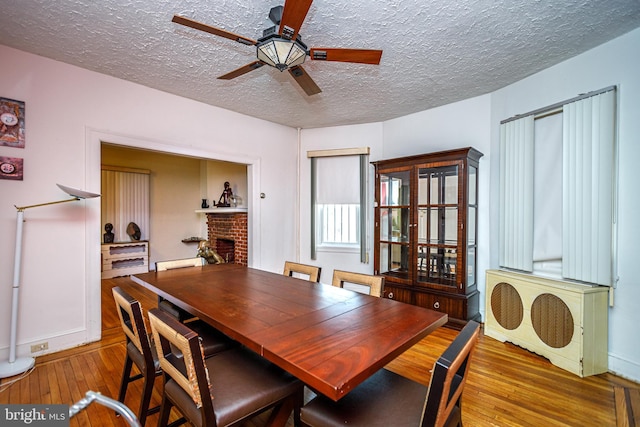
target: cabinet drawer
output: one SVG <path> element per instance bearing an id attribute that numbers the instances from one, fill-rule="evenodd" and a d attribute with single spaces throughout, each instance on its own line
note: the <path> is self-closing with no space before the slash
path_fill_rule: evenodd
<path id="1" fill-rule="evenodd" d="M 103 260 L 107 260 L 138 257 L 148 257 L 148 242 L 141 242 L 139 243 L 115 244 L 102 244 L 102 254 Z"/>
<path id="2" fill-rule="evenodd" d="M 415 292 L 415 304 L 419 306 L 448 314 L 450 318 L 459 319 L 467 319 L 467 300 L 464 298 L 452 298 L 438 294 L 434 294 L 423 292 Z"/>
<path id="3" fill-rule="evenodd" d="M 385 284 L 383 295 L 386 298 L 392 299 L 401 302 L 408 303 L 412 303 L 412 292 L 409 290 L 392 286 Z"/>

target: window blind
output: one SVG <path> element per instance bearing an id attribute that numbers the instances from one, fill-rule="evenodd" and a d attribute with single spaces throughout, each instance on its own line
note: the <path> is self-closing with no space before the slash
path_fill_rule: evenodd
<path id="1" fill-rule="evenodd" d="M 615 91 L 611 90 L 591 97 L 567 104 L 563 108 L 563 189 L 563 277 L 603 285 L 613 285 L 613 217 L 615 156 Z"/>
<path id="2" fill-rule="evenodd" d="M 500 128 L 500 229 L 499 236 L 500 244 L 499 261 L 501 266 L 526 271 L 532 271 L 533 255 L 533 200 L 534 196 L 533 177 L 534 141 L 534 116 L 527 116 L 520 119 L 503 123 Z"/>
<path id="3" fill-rule="evenodd" d="M 322 204 L 358 204 L 360 208 L 358 220 L 360 253 L 361 262 L 367 263 L 366 232 L 367 180 L 369 147 L 359 148 L 311 151 L 306 153 L 311 162 L 311 255 L 311 259 L 315 260 L 318 246 L 316 236 L 319 219 L 317 205 Z"/>
<path id="4" fill-rule="evenodd" d="M 327 157 L 315 159 L 316 181 L 316 202 L 320 204 L 358 204 L 360 201 L 360 175 L 359 173 L 360 165 L 358 156 L 343 156 L 339 157 Z"/>
<path id="5" fill-rule="evenodd" d="M 123 171 L 102 169 L 101 185 L 102 203 L 101 209 L 102 227 L 106 223 L 113 223 L 114 242 L 127 242 L 131 240 L 126 231 L 129 222 L 137 223 L 141 231 L 141 240 L 149 240 L 150 217 L 149 206 L 149 173 L 135 173 Z"/>
<path id="6" fill-rule="evenodd" d="M 556 273 L 564 278 L 602 285 L 613 286 L 616 274 L 615 227 L 616 181 L 616 86 L 581 95 L 576 98 L 502 121 L 500 131 L 500 239 L 499 266 L 537 273 L 532 261 L 543 262 L 557 256 L 553 247 L 561 249 L 561 270 Z M 556 112 L 562 112 L 562 144 L 561 213 L 554 207 L 555 215 L 562 216 L 561 231 L 561 243 L 533 254 L 536 244 L 543 249 L 539 242 L 550 239 L 533 234 L 535 227 L 544 221 L 544 215 L 539 215 L 540 207 L 540 195 L 534 196 L 534 173 L 545 173 L 543 168 L 531 162 L 547 161 L 535 156 L 535 146 L 545 136 L 535 135 L 534 118 L 547 116 Z"/>

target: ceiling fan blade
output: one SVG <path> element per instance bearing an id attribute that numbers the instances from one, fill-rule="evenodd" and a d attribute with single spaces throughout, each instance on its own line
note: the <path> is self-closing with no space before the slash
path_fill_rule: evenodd
<path id="1" fill-rule="evenodd" d="M 312 3 L 312 0 L 285 0 L 284 7 L 280 23 L 279 34 L 288 38 L 295 40 L 295 39 Z"/>
<path id="2" fill-rule="evenodd" d="M 257 41 L 252 39 L 235 34 L 188 18 L 177 15 L 173 15 L 172 22 L 192 28 L 222 37 L 236 41 L 242 44 L 249 45 L 256 45 Z"/>
<path id="3" fill-rule="evenodd" d="M 380 62 L 382 54 L 382 50 L 358 49 L 336 48 L 310 48 L 310 56 L 312 60 L 320 60 L 345 62 L 360 63 L 378 65 Z"/>
<path id="4" fill-rule="evenodd" d="M 289 72 L 305 92 L 309 96 L 322 92 L 321 90 L 313 80 L 304 69 L 300 66 L 296 66 L 289 68 Z"/>
<path id="5" fill-rule="evenodd" d="M 217 79 L 229 80 L 238 77 L 261 67 L 266 64 L 263 62 L 258 60 L 251 63 L 245 65 L 237 69 L 219 77 Z"/>

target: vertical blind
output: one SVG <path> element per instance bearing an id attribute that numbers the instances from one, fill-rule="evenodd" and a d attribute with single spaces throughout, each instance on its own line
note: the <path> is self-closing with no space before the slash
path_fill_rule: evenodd
<path id="1" fill-rule="evenodd" d="M 128 225 L 131 221 L 139 226 L 141 233 L 141 240 L 148 240 L 150 219 L 149 208 L 149 174 L 106 169 L 102 169 L 101 184 L 102 204 L 101 209 L 102 227 L 106 223 L 113 224 L 114 242 L 127 242 L 131 241 L 126 231 Z"/>
<path id="2" fill-rule="evenodd" d="M 500 216 L 501 220 L 499 261 L 501 266 L 526 271 L 531 271 L 533 262 L 533 210 L 534 188 L 533 184 L 534 134 L 534 116 L 527 116 L 504 124 L 500 127 L 500 169 L 502 174 L 500 181 Z"/>
<path id="3" fill-rule="evenodd" d="M 615 86 L 587 94 L 568 101 L 533 112 L 521 118 L 502 121 L 500 129 L 500 266 L 531 272 L 533 265 L 533 239 L 535 222 L 541 218 L 534 218 L 534 114 L 562 107 L 562 277 L 602 285 L 612 285 L 615 273 L 614 246 L 615 225 L 614 220 L 616 160 L 615 137 L 615 118 L 616 95 Z"/>
<path id="4" fill-rule="evenodd" d="M 615 104 L 615 90 L 590 97 L 563 106 L 563 156 L 564 160 L 563 175 L 564 198 L 563 203 L 563 276 L 569 278 L 597 284 L 608 285 L 612 284 L 612 236 L 614 180 Z"/>

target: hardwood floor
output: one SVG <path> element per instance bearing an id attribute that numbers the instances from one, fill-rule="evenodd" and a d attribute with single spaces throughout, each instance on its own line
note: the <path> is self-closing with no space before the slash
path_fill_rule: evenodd
<path id="1" fill-rule="evenodd" d="M 637 396 L 639 385 L 610 374 L 581 378 L 551 365 L 547 360 L 516 346 L 481 335 L 472 363 L 471 372 L 464 392 L 462 416 L 465 426 L 596 426 L 634 425 L 633 418 L 619 419 L 617 424 L 615 387 L 625 387 L 633 392 L 626 395 Z M 71 404 L 81 399 L 88 390 L 98 391 L 107 396 L 116 398 L 125 353 L 124 340 L 111 293 L 111 287 L 118 285 L 140 300 L 144 309 L 157 305 L 155 295 L 143 289 L 126 277 L 102 281 L 103 311 L 103 336 L 101 341 L 61 352 L 38 357 L 35 368 L 29 376 L 9 386 L 10 379 L 3 379 L 0 386 L 0 403 Z M 432 364 L 457 334 L 455 330 L 440 328 L 390 364 L 387 368 L 428 385 Z M 98 404 L 94 404 L 71 420 L 71 426 L 123 426 L 128 425 L 112 411 Z M 142 384 L 134 383 L 129 386 L 126 403 L 136 413 Z M 160 403 L 161 380 L 157 380 L 151 406 Z M 265 416 L 246 422 L 247 427 L 260 426 Z M 147 419 L 147 426 L 156 426 L 157 413 Z"/>

